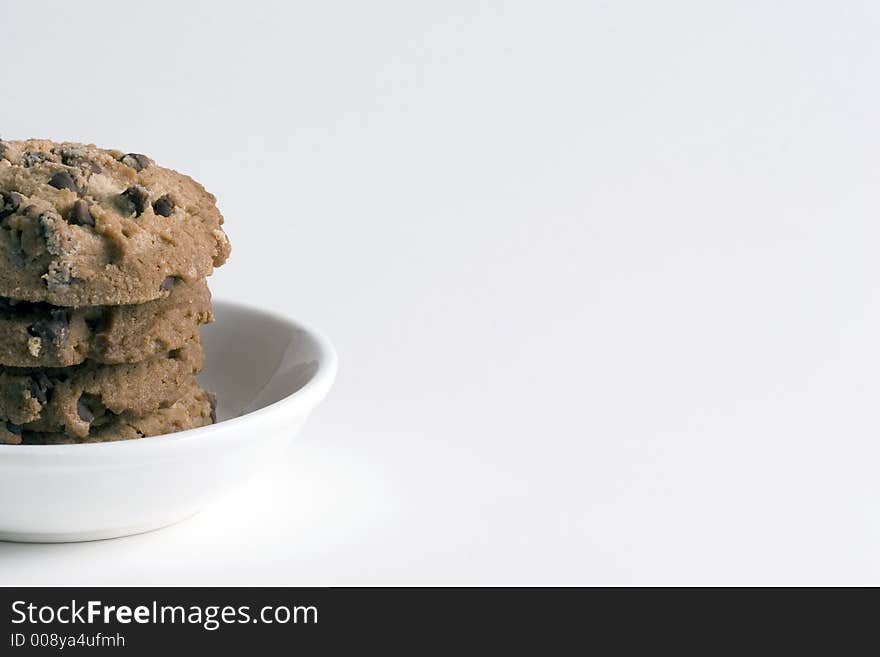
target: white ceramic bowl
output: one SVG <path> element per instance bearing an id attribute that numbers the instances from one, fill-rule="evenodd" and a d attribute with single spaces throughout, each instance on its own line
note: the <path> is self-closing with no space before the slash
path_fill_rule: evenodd
<path id="1" fill-rule="evenodd" d="M 289 319 L 234 303 L 214 302 L 216 322 L 202 330 L 207 363 L 199 382 L 218 396 L 218 424 L 159 437 L 100 444 L 45 446 L 0 446 L 0 540 L 39 542 L 60 542 L 104 539 L 143 532 L 173 524 L 199 511 L 208 501 L 239 483 L 263 465 L 269 463 L 300 430 L 313 409 L 326 397 L 336 375 L 337 361 L 333 347 L 325 337 Z"/>

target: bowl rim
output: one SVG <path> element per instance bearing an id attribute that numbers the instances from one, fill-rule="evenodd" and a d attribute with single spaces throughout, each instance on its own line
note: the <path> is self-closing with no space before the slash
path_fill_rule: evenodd
<path id="1" fill-rule="evenodd" d="M 322 401 L 332 386 L 338 370 L 338 356 L 332 343 L 324 334 L 305 323 L 291 318 L 283 313 L 221 298 L 212 301 L 215 308 L 224 306 L 285 324 L 293 331 L 300 331 L 314 344 L 317 354 L 317 369 L 308 381 L 300 388 L 277 401 L 250 412 L 214 424 L 173 433 L 135 439 L 108 442 L 53 445 L 0 445 L 0 460 L 4 457 L 48 456 L 97 454 L 120 456 L 134 452 L 153 449 L 159 444 L 178 447 L 200 441 L 212 433 L 250 422 L 259 417 L 278 412 L 294 405 L 299 405 L 310 411 Z"/>

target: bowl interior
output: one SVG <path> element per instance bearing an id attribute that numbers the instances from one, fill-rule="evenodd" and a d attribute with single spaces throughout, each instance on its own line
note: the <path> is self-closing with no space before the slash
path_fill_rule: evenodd
<path id="1" fill-rule="evenodd" d="M 333 358 L 329 348 L 317 335 L 282 317 L 229 302 L 214 301 L 215 322 L 203 328 L 202 340 L 206 355 L 206 365 L 198 380 L 207 389 L 216 394 L 218 401 L 218 420 L 225 420 L 258 410 L 287 397 L 312 382 L 321 365 L 329 366 L 328 360 Z"/>

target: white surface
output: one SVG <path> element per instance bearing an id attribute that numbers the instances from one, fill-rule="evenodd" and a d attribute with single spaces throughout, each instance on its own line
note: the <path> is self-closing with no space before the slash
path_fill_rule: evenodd
<path id="1" fill-rule="evenodd" d="M 190 517 L 274 462 L 297 435 L 316 406 L 326 397 L 335 377 L 338 362 L 332 345 L 321 335 L 285 317 L 243 305 L 214 300 L 215 323 L 201 332 L 207 364 L 199 379 L 202 386 L 216 394 L 218 423 L 170 435 L 92 445 L 0 445 L 0 540 L 39 543 L 58 543 L 116 538 L 159 529 Z"/>
<path id="2" fill-rule="evenodd" d="M 151 3 L 149 10 L 112 3 L 14 3 L 3 10 L 5 60 L 0 70 L 2 134 L 79 139 L 149 153 L 160 162 L 189 172 L 218 195 L 234 246 L 232 260 L 211 281 L 216 293 L 300 316 L 326 331 L 340 351 L 340 380 L 303 435 L 272 472 L 187 523 L 139 538 L 76 546 L 0 546 L 0 581 L 5 583 L 296 584 L 685 584 L 880 583 L 880 186 L 880 47 L 877 3 L 787 2 L 356 3 Z"/>

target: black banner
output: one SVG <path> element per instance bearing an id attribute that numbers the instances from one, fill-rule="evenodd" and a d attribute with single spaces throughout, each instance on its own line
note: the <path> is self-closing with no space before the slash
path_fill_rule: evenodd
<path id="1" fill-rule="evenodd" d="M 852 606 L 852 591 L 663 589 L 425 588 L 327 589 L 293 588 L 0 588 L 0 655 L 74 653 L 137 654 L 189 650 L 252 650 L 260 648 L 314 649 L 321 655 L 334 648 L 399 649 L 415 654 L 438 648 L 467 653 L 477 647 L 493 650 L 508 646 L 542 654 L 563 654 L 601 644 L 623 650 L 643 648 L 647 642 L 655 646 L 706 649 L 721 647 L 786 649 L 806 638 L 813 649 L 826 643 L 837 652 L 858 636 L 856 630 L 871 627 L 871 606 Z M 835 631 L 836 620 L 844 624 L 841 631 Z"/>

